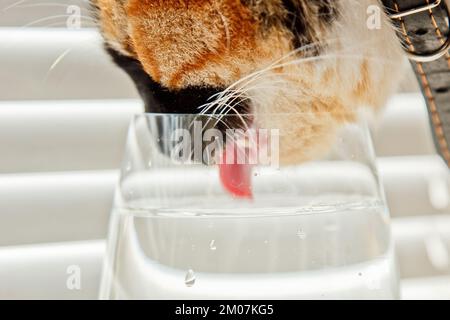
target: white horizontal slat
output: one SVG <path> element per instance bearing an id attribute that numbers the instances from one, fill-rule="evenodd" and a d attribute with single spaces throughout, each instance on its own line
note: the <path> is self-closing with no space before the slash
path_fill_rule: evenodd
<path id="1" fill-rule="evenodd" d="M 438 277 L 428 278 L 412 279 L 402 280 L 402 300 L 450 300 L 450 277 Z"/>
<path id="2" fill-rule="evenodd" d="M 105 245 L 103 241 L 92 241 L 89 242 L 46 244 L 0 248 L 0 300 L 5 299 L 96 299 L 98 295 Z M 450 299 L 450 277 L 436 277 L 432 278 L 406 279 L 401 281 L 401 294 L 403 299 Z M 81 290 L 68 290 L 67 283 L 70 275 L 68 272 L 72 266 L 79 267 Z"/>
<path id="3" fill-rule="evenodd" d="M 33 28 L 29 29 L 17 28 L 0 28 L 0 81 L 0 100 L 64 99 L 98 99 L 121 98 L 133 98 L 137 97 L 134 86 L 128 76 L 113 64 L 109 56 L 104 52 L 101 39 L 96 29 L 82 29 L 78 30 Z"/>
<path id="4" fill-rule="evenodd" d="M 434 154 L 435 150 L 432 138 L 425 101 L 420 93 L 411 93 L 409 94 L 398 94 L 390 99 L 385 109 L 380 112 L 380 116 L 375 123 L 374 138 L 374 143 L 377 155 L 382 157 L 387 156 L 424 155 Z"/>
<path id="5" fill-rule="evenodd" d="M 378 162 L 378 167 L 385 190 L 390 210 L 393 217 L 400 217 L 450 213 L 450 172 L 442 159 L 438 156 L 418 156 L 416 157 L 390 157 L 380 158 Z"/>
<path id="6" fill-rule="evenodd" d="M 98 299 L 99 281 L 101 274 L 101 267 L 105 249 L 104 241 L 90 241 L 92 242 L 62 243 L 0 248 L 0 300 L 9 299 Z M 69 276 L 80 270 L 80 290 L 76 289 L 70 281 Z M 74 267 L 78 269 L 70 269 Z M 69 279 L 69 287 L 67 284 Z"/>
<path id="7" fill-rule="evenodd" d="M 96 30 L 67 30 L 37 29 L 25 30 L 14 28 L 0 28 L 0 40 L 2 44 L 0 52 L 0 66 L 3 71 L 0 75 L 0 82 L 5 83 L 0 89 L 0 100 L 37 99 L 57 99 L 122 98 L 137 97 L 134 86 L 125 74 L 112 64 L 109 58 L 102 49 L 100 38 Z M 391 100 L 386 109 L 382 114 L 375 136 L 375 146 L 378 156 L 430 154 L 434 153 L 434 148 L 429 127 L 425 104 L 420 94 L 401 94 Z M 27 53 L 33 49 L 33 56 Z"/>
<path id="8" fill-rule="evenodd" d="M 0 3 L 0 27 L 6 27 L 4 26 L 15 27 L 74 27 L 73 18 L 80 18 L 80 27 L 86 27 L 93 26 L 94 22 L 90 14 L 89 0 L 61 0 L 53 1 L 31 0 L 2 0 Z M 71 7 L 76 5 L 76 9 Z"/>
<path id="9" fill-rule="evenodd" d="M 140 100 L 115 100 L 113 101 L 88 101 L 52 102 L 0 102 L 0 167 L 0 173 L 22 172 L 112 169 L 118 168 L 121 159 L 129 123 L 133 115 L 142 111 Z"/>
<path id="10" fill-rule="evenodd" d="M 90 101 L 19 101 L 0 102 L 0 151 L 4 156 L 0 158 L 0 172 L 14 172 L 109 169 L 118 167 L 126 131 L 131 115 L 143 111 L 141 100 L 94 100 Z M 402 95 L 393 99 L 387 110 L 388 115 L 383 118 L 375 137 L 375 143 L 379 149 L 379 156 L 387 156 L 403 153 L 426 154 L 430 153 L 432 144 L 427 127 L 427 115 L 419 95 Z M 402 100 L 414 102 L 409 109 L 402 107 Z M 403 129 L 396 132 L 388 128 L 397 126 Z"/>
<path id="11" fill-rule="evenodd" d="M 27 244 L 45 242 L 74 241 L 105 238 L 107 229 L 107 223 L 113 201 L 114 188 L 118 177 L 116 170 L 104 172 L 58 173 L 18 175 L 6 175 L 0 176 L 0 219 L 0 246 Z M 400 262 L 403 277 L 417 277 L 450 274 L 450 257 L 450 211 L 447 215 L 394 219 L 393 230 Z"/>
<path id="12" fill-rule="evenodd" d="M 110 210 L 112 205 L 112 197 L 117 177 L 116 172 L 95 172 L 54 174 L 8 175 L 0 175 L 0 246 L 46 242 L 73 241 L 104 238 L 106 234 Z"/>
<path id="13" fill-rule="evenodd" d="M 402 278 L 412 278 L 441 276 L 445 275 L 450 277 L 450 214 L 440 216 L 426 216 L 394 219 L 392 225 L 394 237 L 396 242 L 397 254 Z"/>
<path id="14" fill-rule="evenodd" d="M 115 183 L 117 176 L 116 171 L 100 172 L 45 173 L 39 174 L 18 174 L 0 175 L 0 222 L 0 245 L 6 245 L 50 241 L 68 241 L 104 237 L 107 218 L 109 214 Z M 429 199 L 427 187 L 427 174 L 440 173 L 434 167 L 439 161 L 438 157 L 431 158 L 427 157 L 422 162 L 410 167 L 410 171 L 402 171 L 403 178 L 395 175 L 399 170 L 395 168 L 403 163 L 408 163 L 408 159 L 402 159 L 397 163 L 391 161 L 381 161 L 380 166 L 392 215 L 396 217 L 402 216 L 442 214 L 450 214 L 450 209 L 448 204 L 440 209 L 434 208 Z M 448 180 L 444 190 L 449 187 Z M 52 224 L 47 223 L 52 220 Z"/>

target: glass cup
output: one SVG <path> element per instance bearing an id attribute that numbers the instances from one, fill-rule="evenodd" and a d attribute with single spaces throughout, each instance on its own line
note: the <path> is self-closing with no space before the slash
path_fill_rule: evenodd
<path id="1" fill-rule="evenodd" d="M 272 114 L 265 116 L 225 115 L 142 114 L 136 116 L 131 123 L 121 177 L 116 190 L 100 295 L 101 299 L 394 299 L 399 297 L 398 281 L 388 211 L 375 164 L 375 158 L 368 128 L 364 121 L 344 122 L 334 128 L 323 131 L 291 124 L 308 116 L 304 114 Z"/>

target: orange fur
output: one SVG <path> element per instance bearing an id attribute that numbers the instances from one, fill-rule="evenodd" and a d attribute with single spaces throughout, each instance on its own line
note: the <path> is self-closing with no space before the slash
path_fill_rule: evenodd
<path id="1" fill-rule="evenodd" d="M 280 64 L 252 78 L 246 86 L 238 89 L 251 100 L 252 109 L 261 125 L 267 128 L 283 128 L 285 133 L 281 159 L 287 163 L 309 159 L 323 152 L 332 139 L 336 130 L 342 123 L 355 121 L 360 105 L 370 105 L 379 108 L 394 89 L 402 52 L 387 21 L 383 29 L 371 31 L 367 29 L 365 12 L 369 4 L 378 4 L 377 0 L 338 0 L 329 2 L 343 9 L 338 17 L 338 23 L 324 22 L 321 17 L 320 4 L 328 0 L 289 0 L 304 14 L 301 28 L 305 34 L 298 35 L 285 23 L 289 15 L 281 0 L 93 0 L 99 8 L 99 22 L 106 42 L 113 48 L 124 54 L 139 60 L 146 73 L 155 81 L 169 90 L 178 90 L 191 87 L 212 87 L 224 89 L 237 81 L 269 66 L 275 61 L 293 52 L 296 36 L 305 46 L 316 41 L 318 46 L 313 50 L 298 53 L 282 60 Z M 273 115 L 279 113 L 293 113 L 292 121 L 279 123 Z M 311 55 L 321 54 L 328 55 L 327 59 L 305 62 L 298 61 Z M 366 39 L 375 39 L 375 44 L 364 45 Z M 344 56 L 350 53 L 356 58 Z"/>

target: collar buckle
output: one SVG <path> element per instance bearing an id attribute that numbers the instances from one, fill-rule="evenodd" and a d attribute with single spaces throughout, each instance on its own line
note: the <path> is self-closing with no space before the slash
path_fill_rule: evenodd
<path id="1" fill-rule="evenodd" d="M 435 0 L 435 1 L 431 3 L 425 4 L 421 6 L 403 11 L 389 14 L 390 18 L 393 19 L 399 19 L 408 16 L 425 11 L 430 10 L 437 7 L 441 4 L 442 0 Z"/>
<path id="2" fill-rule="evenodd" d="M 418 62 L 429 62 L 434 61 L 440 58 L 446 54 L 450 48 L 450 35 L 447 35 L 447 38 L 445 42 L 441 47 L 436 50 L 429 53 L 419 53 L 415 52 L 405 49 L 407 55 L 409 59 Z M 435 1 L 428 3 L 418 7 L 399 12 L 389 13 L 389 17 L 394 20 L 399 19 L 419 13 L 435 8 L 441 5 L 442 0 L 435 0 Z M 447 7 L 444 2 L 444 6 L 448 16 L 450 17 L 449 11 Z"/>

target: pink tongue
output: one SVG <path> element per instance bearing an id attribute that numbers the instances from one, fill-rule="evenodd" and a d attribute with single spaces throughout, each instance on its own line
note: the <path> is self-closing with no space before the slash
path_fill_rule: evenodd
<path id="1" fill-rule="evenodd" d="M 226 160 L 226 155 L 227 151 L 225 149 L 223 156 L 224 161 L 219 166 L 220 178 L 223 185 L 228 192 L 232 195 L 236 197 L 249 199 L 253 198 L 252 187 L 252 165 L 248 164 L 238 164 L 238 161 L 236 159 L 236 151 L 235 154 L 235 161 L 231 164 L 227 164 Z M 244 152 L 243 150 L 239 150 L 238 146 L 238 152 Z"/>

